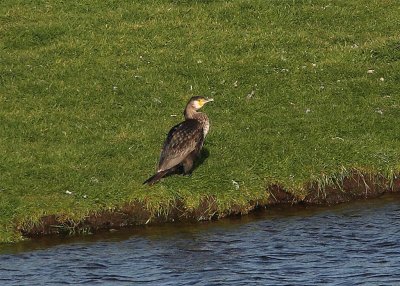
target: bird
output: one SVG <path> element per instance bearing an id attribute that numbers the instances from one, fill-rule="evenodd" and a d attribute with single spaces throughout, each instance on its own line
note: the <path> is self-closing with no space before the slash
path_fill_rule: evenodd
<path id="1" fill-rule="evenodd" d="M 186 175 L 191 173 L 195 159 L 199 157 L 200 152 L 203 146 L 206 135 L 209 132 L 210 124 L 208 117 L 205 113 L 197 111 L 207 103 L 214 101 L 212 98 L 208 98 L 201 96 L 192 96 L 188 102 L 184 110 L 184 121 L 172 127 L 168 133 L 163 145 L 156 173 L 145 181 L 143 184 L 153 185 L 166 175 L 175 171 L 180 167 L 183 167 L 183 173 Z"/>

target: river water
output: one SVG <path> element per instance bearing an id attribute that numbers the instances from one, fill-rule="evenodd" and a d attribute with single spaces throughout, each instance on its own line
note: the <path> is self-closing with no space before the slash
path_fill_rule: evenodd
<path id="1" fill-rule="evenodd" d="M 48 238 L 11 246 L 0 246 L 0 285 L 184 285 L 390 285 L 400 285 L 400 195 L 387 195 L 378 199 L 330 207 L 298 207 L 260 211 L 246 217 L 225 219 L 216 222 L 155 226 L 79 238 Z"/>

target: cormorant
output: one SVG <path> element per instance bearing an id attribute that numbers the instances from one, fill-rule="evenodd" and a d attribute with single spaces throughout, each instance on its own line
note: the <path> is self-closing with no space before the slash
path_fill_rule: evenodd
<path id="1" fill-rule="evenodd" d="M 207 115 L 197 111 L 207 103 L 214 100 L 199 96 L 194 96 L 188 102 L 184 111 L 185 121 L 182 122 L 174 126 L 169 132 L 163 146 L 160 157 L 156 174 L 145 181 L 144 184 L 153 185 L 168 173 L 175 171 L 178 167 L 183 166 L 184 174 L 189 174 L 192 169 L 194 161 L 198 156 L 200 152 L 209 129 L 210 124 Z"/>

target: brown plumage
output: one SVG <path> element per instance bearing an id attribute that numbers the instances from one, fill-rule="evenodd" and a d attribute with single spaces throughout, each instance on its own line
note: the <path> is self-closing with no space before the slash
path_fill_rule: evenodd
<path id="1" fill-rule="evenodd" d="M 209 99 L 199 96 L 195 96 L 190 99 L 184 111 L 185 121 L 182 122 L 173 127 L 169 132 L 163 146 L 156 174 L 145 181 L 144 184 L 152 185 L 169 173 L 175 171 L 179 166 L 183 166 L 184 173 L 188 174 L 192 169 L 194 161 L 199 155 L 209 128 L 209 120 L 206 114 L 197 111 L 208 102 L 213 101 L 213 99 Z"/>

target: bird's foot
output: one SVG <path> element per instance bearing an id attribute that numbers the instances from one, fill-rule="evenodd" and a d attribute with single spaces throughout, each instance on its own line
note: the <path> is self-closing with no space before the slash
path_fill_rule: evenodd
<path id="1" fill-rule="evenodd" d="M 188 171 L 190 172 L 183 172 L 183 176 L 187 177 L 191 177 L 192 175 L 192 171 Z"/>

